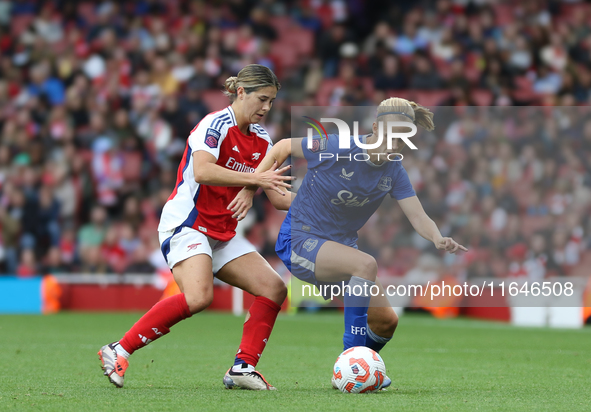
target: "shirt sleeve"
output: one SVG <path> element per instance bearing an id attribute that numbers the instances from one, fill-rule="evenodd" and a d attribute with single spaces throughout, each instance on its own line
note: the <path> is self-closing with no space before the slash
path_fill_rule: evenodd
<path id="1" fill-rule="evenodd" d="M 309 169 L 320 167 L 328 167 L 335 163 L 338 153 L 339 155 L 338 140 L 338 135 L 334 134 L 329 134 L 326 139 L 319 136 L 313 136 L 312 141 L 312 148 L 308 150 L 308 137 L 303 137 L 301 144 L 305 159 L 307 160 Z"/>
<path id="2" fill-rule="evenodd" d="M 403 166 L 401 164 L 400 170 L 395 180 L 392 188 L 389 195 L 397 200 L 401 200 L 410 197 L 415 196 L 416 194 L 413 188 L 407 173 Z"/>
<path id="3" fill-rule="evenodd" d="M 226 136 L 228 129 L 224 123 L 208 122 L 206 123 L 202 121 L 191 133 L 189 137 L 189 146 L 192 152 L 194 153 L 201 150 L 210 153 L 217 159 L 219 158 L 220 148 L 223 141 Z"/>

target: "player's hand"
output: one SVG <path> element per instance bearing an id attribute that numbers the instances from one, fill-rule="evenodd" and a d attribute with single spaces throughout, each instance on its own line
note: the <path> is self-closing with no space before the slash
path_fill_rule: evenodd
<path id="1" fill-rule="evenodd" d="M 463 246 L 459 244 L 450 237 L 441 237 L 440 239 L 434 242 L 437 249 L 446 251 L 450 253 L 455 254 L 459 250 L 466 252 L 469 250 Z"/>
<path id="2" fill-rule="evenodd" d="M 291 185 L 287 182 L 297 179 L 293 176 L 283 176 L 283 173 L 291 169 L 291 165 L 286 166 L 280 169 L 277 169 L 278 165 L 277 161 L 275 161 L 271 169 L 261 173 L 255 173 L 257 180 L 257 186 L 258 186 L 266 190 L 269 189 L 273 190 L 277 192 L 283 196 L 285 196 L 287 192 L 281 189 L 282 188 L 290 189 Z"/>
<path id="3" fill-rule="evenodd" d="M 236 218 L 239 222 L 240 221 L 245 218 L 253 203 L 253 198 L 258 187 L 250 188 L 252 187 L 244 187 L 236 196 L 228 206 L 227 208 L 233 212 L 232 218 Z"/>

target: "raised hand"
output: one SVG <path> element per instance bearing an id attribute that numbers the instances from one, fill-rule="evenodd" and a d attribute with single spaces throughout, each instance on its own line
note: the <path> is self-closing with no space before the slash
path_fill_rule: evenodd
<path id="1" fill-rule="evenodd" d="M 466 252 L 469 250 L 455 241 L 450 237 L 441 237 L 438 241 L 434 242 L 436 247 L 440 250 L 444 250 L 450 253 L 455 254 L 459 250 Z"/>

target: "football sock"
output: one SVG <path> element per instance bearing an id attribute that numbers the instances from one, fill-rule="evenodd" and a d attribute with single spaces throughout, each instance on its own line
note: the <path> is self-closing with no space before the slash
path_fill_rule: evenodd
<path id="1" fill-rule="evenodd" d="M 120 356 L 126 359 L 128 359 L 130 355 L 130 353 L 125 350 L 119 343 L 117 343 L 114 348 L 116 353 L 117 353 L 117 356 Z"/>
<path id="2" fill-rule="evenodd" d="M 280 310 L 281 306 L 267 298 L 258 295 L 250 308 L 247 320 L 244 322 L 242 339 L 235 359 L 234 365 L 239 365 L 243 363 L 256 367 L 262 353 L 265 347 L 273 328 L 275 321 Z"/>
<path id="3" fill-rule="evenodd" d="M 255 371 L 255 367 L 251 365 L 249 365 L 245 363 L 242 363 L 238 365 L 234 365 L 232 368 L 232 372 L 237 372 L 246 373 L 253 372 Z"/>
<path id="4" fill-rule="evenodd" d="M 379 353 L 379 351 L 393 338 L 382 337 L 376 334 L 370 329 L 368 324 L 366 330 L 365 342 L 365 346 Z"/>
<path id="5" fill-rule="evenodd" d="M 178 294 L 160 301 L 156 304 L 144 315 L 138 320 L 119 342 L 119 345 L 127 352 L 131 354 L 136 350 L 145 346 L 151 342 L 168 333 L 171 327 L 180 321 L 192 316 L 184 294 Z"/>
<path id="6" fill-rule="evenodd" d="M 367 312 L 370 300 L 370 287 L 376 283 L 356 276 L 352 276 L 349 282 L 349 288 L 345 288 L 344 301 L 344 315 L 345 331 L 343 337 L 344 350 L 357 346 L 365 346 L 367 321 Z"/>

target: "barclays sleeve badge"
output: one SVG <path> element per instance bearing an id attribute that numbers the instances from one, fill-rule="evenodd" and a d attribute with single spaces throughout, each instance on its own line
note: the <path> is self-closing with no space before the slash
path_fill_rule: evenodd
<path id="1" fill-rule="evenodd" d="M 221 135 L 220 132 L 212 128 L 208 128 L 206 133 L 205 142 L 206 145 L 211 148 L 217 148 L 219 140 Z"/>

